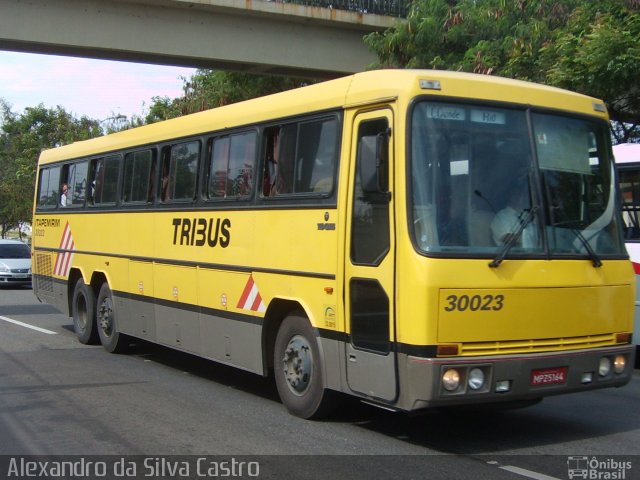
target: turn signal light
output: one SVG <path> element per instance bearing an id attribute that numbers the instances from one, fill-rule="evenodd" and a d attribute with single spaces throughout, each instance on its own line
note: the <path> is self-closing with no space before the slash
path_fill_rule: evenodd
<path id="1" fill-rule="evenodd" d="M 631 333 L 625 332 L 623 333 L 617 333 L 615 337 L 616 344 L 617 343 L 631 343 Z"/>
<path id="2" fill-rule="evenodd" d="M 447 356 L 457 356 L 459 353 L 459 348 L 457 344 L 451 344 L 447 345 L 438 345 L 437 348 L 437 355 L 438 357 Z"/>

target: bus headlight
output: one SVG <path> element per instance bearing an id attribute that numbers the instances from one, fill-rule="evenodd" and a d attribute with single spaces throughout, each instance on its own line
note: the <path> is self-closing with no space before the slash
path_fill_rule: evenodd
<path id="1" fill-rule="evenodd" d="M 615 374 L 621 374 L 625 370 L 626 364 L 626 359 L 624 355 L 618 355 L 615 356 L 613 364 Z"/>
<path id="2" fill-rule="evenodd" d="M 610 374 L 611 368 L 611 360 L 607 357 L 602 357 L 599 362 L 598 373 L 600 377 L 605 377 Z"/>
<path id="3" fill-rule="evenodd" d="M 442 376 L 442 382 L 444 389 L 450 392 L 454 391 L 458 389 L 460 384 L 460 376 L 459 372 L 455 369 L 447 369 Z"/>
<path id="4" fill-rule="evenodd" d="M 485 378 L 484 372 L 479 368 L 472 368 L 469 372 L 468 376 L 467 383 L 470 389 L 475 390 L 479 390 L 484 386 Z"/>

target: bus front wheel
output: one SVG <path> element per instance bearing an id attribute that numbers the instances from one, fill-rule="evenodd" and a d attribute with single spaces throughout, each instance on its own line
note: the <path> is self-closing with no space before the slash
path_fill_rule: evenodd
<path id="1" fill-rule="evenodd" d="M 82 278 L 79 278 L 75 285 L 72 298 L 72 314 L 74 330 L 79 341 L 83 344 L 98 344 L 98 332 L 96 327 L 95 312 L 95 295 L 91 286 L 86 285 Z"/>
<path id="2" fill-rule="evenodd" d="M 128 346 L 128 340 L 126 335 L 120 333 L 118 329 L 116 311 L 112 293 L 106 282 L 101 286 L 97 301 L 96 312 L 97 328 L 100 341 L 105 349 L 111 353 L 121 353 L 125 351 Z"/>
<path id="3" fill-rule="evenodd" d="M 307 318 L 299 312 L 286 317 L 279 329 L 275 342 L 274 355 L 274 376 L 279 395 L 283 403 L 291 414 L 305 419 L 318 418 L 328 415 L 334 408 L 336 403 L 335 392 L 324 388 L 323 375 L 320 354 L 315 335 Z"/>

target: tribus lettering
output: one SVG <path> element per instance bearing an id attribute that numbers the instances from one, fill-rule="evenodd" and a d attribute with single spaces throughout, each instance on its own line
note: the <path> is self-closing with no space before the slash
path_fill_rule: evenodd
<path id="1" fill-rule="evenodd" d="M 173 245 L 201 246 L 207 245 L 213 247 L 219 246 L 225 249 L 230 243 L 230 232 L 231 222 L 229 219 L 197 218 L 173 218 L 172 223 L 174 228 L 173 235 Z"/>

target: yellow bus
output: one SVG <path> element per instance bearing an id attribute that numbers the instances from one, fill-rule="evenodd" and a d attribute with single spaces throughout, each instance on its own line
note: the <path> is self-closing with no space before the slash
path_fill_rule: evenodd
<path id="1" fill-rule="evenodd" d="M 45 151 L 40 156 L 34 212 L 33 281 L 37 297 L 71 316 L 80 343 L 100 342 L 109 352 L 122 352 L 136 339 L 147 340 L 265 376 L 273 374 L 283 404 L 293 414 L 305 418 L 325 416 L 344 393 L 385 408 L 402 411 L 470 404 L 524 404 L 551 395 L 625 385 L 632 377 L 634 274 L 624 246 L 606 109 L 601 101 L 555 88 L 487 76 L 425 70 L 371 71 Z"/>

